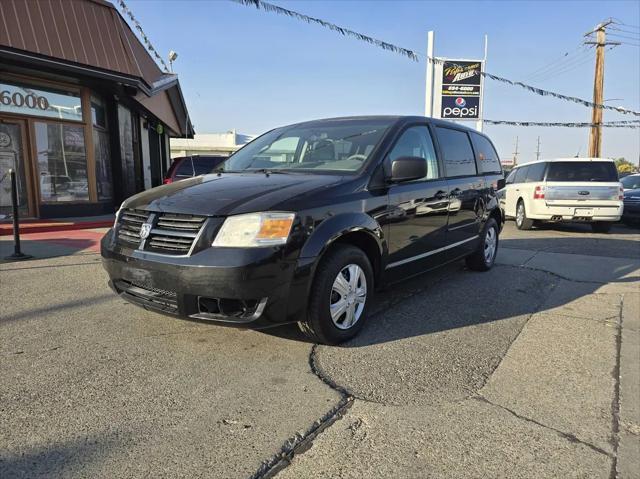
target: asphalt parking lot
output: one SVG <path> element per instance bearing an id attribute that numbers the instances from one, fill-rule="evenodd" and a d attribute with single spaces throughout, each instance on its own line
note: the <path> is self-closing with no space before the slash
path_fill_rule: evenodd
<path id="1" fill-rule="evenodd" d="M 0 322 L 0 477 L 202 477 L 225 478 L 268 477 L 418 477 L 639 477 L 640 466 L 640 230 L 619 226 L 609 234 L 593 234 L 587 226 L 555 226 L 521 233 L 509 222 L 502 234 L 497 266 L 488 273 L 468 272 L 461 261 L 381 291 L 376 301 L 372 319 L 358 338 L 340 347 L 316 346 L 305 341 L 293 326 L 264 331 L 241 330 L 170 318 L 142 310 L 112 295 L 95 251 L 85 250 L 68 255 L 63 246 L 49 251 L 63 256 L 0 264 L 2 307 Z M 9 253 L 10 242 L 0 241 L 2 257 Z M 25 249 L 38 246 L 26 239 Z"/>

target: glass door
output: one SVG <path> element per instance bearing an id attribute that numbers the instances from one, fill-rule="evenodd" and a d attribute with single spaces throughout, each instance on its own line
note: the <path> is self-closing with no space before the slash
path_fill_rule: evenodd
<path id="1" fill-rule="evenodd" d="M 11 194 L 11 181 L 8 173 L 10 169 L 16 170 L 17 192 L 20 217 L 29 216 L 29 192 L 27 180 L 28 176 L 27 153 L 25 145 L 25 122 L 18 120 L 0 119 L 0 219 L 6 219 L 10 217 L 12 209 Z"/>

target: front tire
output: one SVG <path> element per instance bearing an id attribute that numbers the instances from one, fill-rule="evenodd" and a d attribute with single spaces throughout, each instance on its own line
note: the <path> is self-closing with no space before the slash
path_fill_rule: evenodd
<path id="1" fill-rule="evenodd" d="M 308 311 L 305 320 L 298 323 L 302 332 L 314 342 L 333 345 L 346 341 L 354 337 L 363 327 L 374 290 L 373 270 L 367 255 L 359 248 L 349 245 L 337 245 L 329 251 L 318 266 L 310 294 Z"/>
<path id="2" fill-rule="evenodd" d="M 468 268 L 477 271 L 487 271 L 493 267 L 498 250 L 499 236 L 499 228 L 497 223 L 494 218 L 489 218 L 481 235 L 479 243 L 476 251 L 465 259 Z"/>
<path id="3" fill-rule="evenodd" d="M 611 222 L 595 222 L 591 223 L 591 225 L 593 233 L 607 233 L 609 232 L 611 228 L 613 223 Z"/>
<path id="4" fill-rule="evenodd" d="M 520 200 L 517 205 L 516 214 L 516 227 L 520 230 L 529 230 L 533 227 L 534 221 L 526 217 L 526 209 L 524 203 L 524 201 Z"/>

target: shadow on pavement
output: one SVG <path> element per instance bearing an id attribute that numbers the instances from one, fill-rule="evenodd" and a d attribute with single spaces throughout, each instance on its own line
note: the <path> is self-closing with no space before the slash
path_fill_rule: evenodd
<path id="1" fill-rule="evenodd" d="M 77 254 L 86 250 L 87 253 L 94 254 L 98 251 L 99 244 L 95 239 L 87 238 L 72 238 L 40 239 L 34 240 L 21 238 L 21 251 L 34 257 L 31 259 L 40 259 L 71 255 Z M 6 260 L 5 258 L 14 252 L 14 245 L 13 240 L 3 239 L 0 243 L 0 264 L 12 262 L 16 262 L 16 260 Z"/>
<path id="2" fill-rule="evenodd" d="M 535 267 L 527 268 L 498 264 L 490 272 L 480 273 L 467 270 L 462 260 L 394 285 L 376 295 L 368 323 L 357 337 L 341 346 L 345 348 L 355 348 L 423 336 L 455 329 L 529 316 L 534 313 L 562 307 L 594 292 L 605 283 L 628 283 L 640 281 L 640 275 L 628 276 L 640 268 L 638 251 L 633 249 L 637 243 L 620 239 L 593 238 L 597 243 L 585 247 L 591 238 L 570 237 L 562 238 L 505 239 L 500 242 L 503 249 L 518 248 L 536 251 L 597 255 L 606 257 L 607 251 L 624 249 L 627 257 L 606 259 L 593 258 L 594 265 L 584 264 L 584 257 L 576 257 L 574 264 L 569 264 L 570 258 L 551 258 L 550 261 L 568 261 L 561 269 L 570 277 L 572 268 L 592 268 L 602 274 L 602 281 L 570 281 L 560 294 L 553 289 L 563 280 L 559 275 Z M 291 339 L 306 340 L 294 325 L 262 331 L 266 333 Z"/>
<path id="3" fill-rule="evenodd" d="M 87 306 L 89 304 L 93 306 L 116 299 L 115 294 L 111 293 L 73 301 L 69 301 L 52 305 L 47 307 L 35 309 L 25 309 L 20 313 L 5 316 L 3 315 L 0 319 L 0 323 L 6 323 L 16 321 L 23 319 L 30 319 L 38 316 L 50 314 L 56 312 Z"/>
<path id="4" fill-rule="evenodd" d="M 46 477 L 50 478 L 66 476 L 70 470 L 81 470 L 85 464 L 92 462 L 97 459 L 96 456 L 104 456 L 118 441 L 108 438 L 90 438 L 80 437 L 75 439 L 55 444 L 49 444 L 45 447 L 31 448 L 26 452 L 10 454 L 5 451 L 0 454 L 0 476 L 7 478 L 23 478 Z"/>

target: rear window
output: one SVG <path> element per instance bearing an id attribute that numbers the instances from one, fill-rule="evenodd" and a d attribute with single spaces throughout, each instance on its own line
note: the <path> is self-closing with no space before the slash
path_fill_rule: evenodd
<path id="1" fill-rule="evenodd" d="M 477 155 L 479 173 L 502 173 L 501 164 L 498 155 L 492 144 L 486 137 L 473 133 L 471 135 Z"/>
<path id="2" fill-rule="evenodd" d="M 202 157 L 193 157 L 192 159 L 194 172 L 196 176 L 198 175 L 211 173 L 216 166 L 223 161 L 223 158 L 211 157 L 212 158 Z"/>
<path id="3" fill-rule="evenodd" d="M 551 162 L 547 174 L 547 181 L 560 182 L 618 182 L 618 176 L 614 162 L 593 161 L 568 161 L 564 162 Z"/>
<path id="4" fill-rule="evenodd" d="M 193 176 L 193 170 L 191 162 L 192 161 L 188 158 L 185 159 L 180 161 L 180 162 L 175 170 L 175 175 L 178 176 L 186 176 L 190 177 Z"/>

